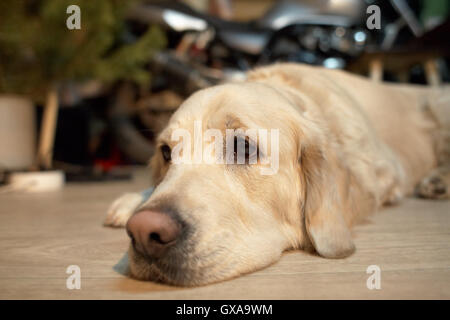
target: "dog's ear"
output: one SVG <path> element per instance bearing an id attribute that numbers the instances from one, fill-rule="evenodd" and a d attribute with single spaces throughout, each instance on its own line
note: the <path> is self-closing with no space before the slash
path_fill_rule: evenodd
<path id="1" fill-rule="evenodd" d="M 302 205 L 303 213 L 307 233 L 315 249 L 319 255 L 328 258 L 339 258 L 347 256 L 353 253 L 355 249 L 349 228 L 344 218 L 345 211 L 350 209 L 345 207 L 346 202 L 340 189 L 343 185 L 339 180 L 339 175 L 340 169 L 336 158 L 331 152 L 327 152 L 328 146 L 322 146 L 319 142 L 301 146 L 299 158 L 303 189 L 303 198 L 304 202 Z"/>

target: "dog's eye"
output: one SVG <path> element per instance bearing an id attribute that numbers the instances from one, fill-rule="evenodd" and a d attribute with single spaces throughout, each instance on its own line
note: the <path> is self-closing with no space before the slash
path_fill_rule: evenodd
<path id="1" fill-rule="evenodd" d="M 160 149 L 163 157 L 166 162 L 170 162 L 171 160 L 171 148 L 167 145 L 162 145 Z"/>
<path id="2" fill-rule="evenodd" d="M 240 164 L 252 164 L 256 163 L 257 149 L 256 145 L 247 139 L 246 139 L 235 137 L 234 142 L 234 147 L 235 163 Z M 245 158 L 241 159 L 238 158 L 239 156 L 238 150 L 243 150 Z"/>

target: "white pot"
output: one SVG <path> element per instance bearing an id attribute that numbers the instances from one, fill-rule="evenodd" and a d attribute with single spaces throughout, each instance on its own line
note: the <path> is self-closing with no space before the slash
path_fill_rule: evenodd
<path id="1" fill-rule="evenodd" d="M 36 122 L 35 107 L 30 100 L 20 96 L 12 95 L 2 95 L 0 97 L 0 169 L 15 170 L 29 169 L 34 163 L 36 152 Z"/>
<path id="2" fill-rule="evenodd" d="M 63 171 L 57 170 L 52 170 L 50 171 L 24 172 L 15 172 L 9 175 L 8 180 L 9 185 L 11 186 L 13 190 L 18 190 L 30 192 L 44 192 L 60 190 L 64 185 L 65 181 L 65 177 Z"/>

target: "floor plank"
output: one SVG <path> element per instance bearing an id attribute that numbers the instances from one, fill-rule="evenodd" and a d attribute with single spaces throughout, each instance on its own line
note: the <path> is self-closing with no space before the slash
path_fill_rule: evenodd
<path id="1" fill-rule="evenodd" d="M 286 253 L 279 262 L 263 270 L 236 279 L 198 288 L 180 288 L 128 279 L 113 268 L 122 258 L 128 245 L 128 240 L 124 230 L 106 228 L 102 226 L 105 211 L 111 201 L 123 192 L 137 191 L 147 187 L 148 175 L 145 171 L 137 170 L 134 181 L 68 185 L 63 191 L 44 194 L 0 194 L 0 299 L 212 299 L 317 299 L 401 299 L 450 299 L 450 202 L 407 199 L 401 206 L 386 208 L 355 229 L 354 234 L 357 252 L 349 258 L 340 260 L 329 260 L 298 251 Z M 78 265 L 81 269 L 81 290 L 67 290 L 66 285 L 66 268 L 70 265 Z M 366 286 L 367 275 L 366 270 L 369 265 L 378 265 L 381 269 L 381 290 L 369 290 Z"/>

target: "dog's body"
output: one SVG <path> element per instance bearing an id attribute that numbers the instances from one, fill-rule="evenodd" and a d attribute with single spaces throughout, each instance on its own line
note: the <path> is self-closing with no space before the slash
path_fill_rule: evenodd
<path id="1" fill-rule="evenodd" d="M 192 285 L 212 282 L 255 270 L 275 261 L 284 250 L 293 249 L 314 250 L 322 256 L 332 258 L 344 257 L 355 251 L 349 228 L 384 204 L 394 203 L 415 191 L 424 198 L 450 198 L 450 93 L 448 89 L 435 89 L 412 86 L 377 84 L 361 77 L 339 71 L 294 64 L 280 64 L 251 71 L 245 83 L 222 85 L 200 91 L 188 99 L 177 111 L 159 138 L 159 144 L 172 148 L 171 134 L 177 127 L 193 131 L 193 121 L 202 120 L 202 129 L 215 128 L 221 131 L 231 128 L 280 129 L 280 161 L 278 173 L 272 176 L 261 176 L 256 170 L 262 163 L 240 167 L 224 164 L 168 164 L 159 153 L 154 156 L 151 166 L 157 186 L 153 195 L 148 198 L 134 194 L 128 194 L 118 200 L 108 214 L 106 225 L 123 226 L 136 209 L 175 212 L 184 225 L 191 226 L 184 236 L 184 247 L 170 249 L 164 259 L 150 259 L 130 246 L 131 273 L 136 277 L 144 279 L 156 279 L 175 284 Z"/>

